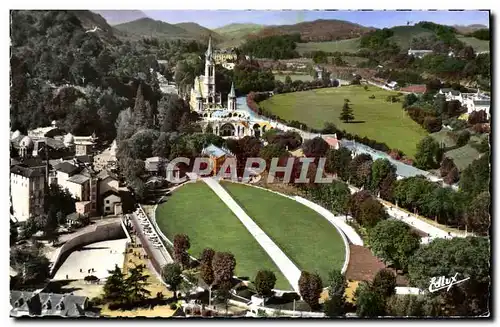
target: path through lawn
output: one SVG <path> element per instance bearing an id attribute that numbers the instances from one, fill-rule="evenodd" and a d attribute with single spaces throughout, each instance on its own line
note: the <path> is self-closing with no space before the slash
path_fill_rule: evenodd
<path id="1" fill-rule="evenodd" d="M 277 275 L 277 288 L 291 291 L 291 287 L 272 260 L 243 225 L 209 187 L 202 183 L 189 184 L 189 183 L 175 191 L 166 201 L 158 207 L 156 214 L 158 226 L 171 241 L 175 234 L 184 233 L 189 236 L 191 244 L 190 254 L 198 258 L 204 248 L 210 247 L 217 251 L 227 251 L 233 253 L 236 259 L 236 275 L 250 277 L 252 281 L 259 269 L 269 269 Z"/>

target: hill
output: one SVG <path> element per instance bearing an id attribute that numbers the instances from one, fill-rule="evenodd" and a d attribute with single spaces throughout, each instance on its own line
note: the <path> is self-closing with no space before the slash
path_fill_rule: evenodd
<path id="1" fill-rule="evenodd" d="M 146 37 L 154 37 L 160 39 L 196 39 L 200 36 L 191 33 L 182 27 L 161 21 L 154 20 L 150 18 L 143 18 L 133 21 L 113 26 L 118 30 L 126 33 L 127 37 L 135 39 Z"/>
<path id="2" fill-rule="evenodd" d="M 93 10 L 91 11 L 100 15 L 111 25 L 116 25 L 121 24 L 148 17 L 145 13 L 139 10 Z"/>
<path id="3" fill-rule="evenodd" d="M 474 24 L 472 25 L 455 25 L 451 26 L 454 27 L 457 31 L 458 33 L 463 34 L 465 35 L 473 32 L 477 30 L 483 29 L 487 29 L 488 27 L 488 26 L 480 24 Z"/>
<path id="4" fill-rule="evenodd" d="M 251 23 L 247 24 L 233 23 L 213 30 L 226 40 L 220 47 L 232 47 L 239 46 L 249 35 L 257 33 L 265 27 L 264 25 L 254 24 Z"/>
<path id="5" fill-rule="evenodd" d="M 340 40 L 354 38 L 358 37 L 372 31 L 372 29 L 356 24 L 350 22 L 338 20 L 315 20 L 317 21 L 303 22 L 292 25 L 269 26 L 262 29 L 256 34 L 257 37 L 292 34 L 300 34 L 302 42 L 316 42 Z"/>
<path id="6" fill-rule="evenodd" d="M 205 40 L 209 40 L 208 39 L 210 35 L 215 43 L 219 43 L 224 41 L 224 37 L 213 31 L 196 23 L 192 22 L 185 22 L 183 23 L 173 24 L 185 30 L 194 36 L 196 36 L 201 39 Z"/>
<path id="7" fill-rule="evenodd" d="M 100 39 L 106 42 L 106 43 L 115 44 L 119 43 L 119 39 L 123 34 L 108 24 L 107 20 L 99 14 L 91 11 L 85 10 L 70 10 L 69 12 L 74 14 L 80 21 L 82 27 L 87 30 L 90 30 L 96 27 L 100 28 L 100 31 L 97 31 L 96 35 L 100 36 Z"/>
<path id="8" fill-rule="evenodd" d="M 407 49 L 410 47 L 410 43 L 413 38 L 422 37 L 429 37 L 437 35 L 432 31 L 428 29 L 417 26 L 397 26 L 391 28 L 394 34 L 390 39 L 392 41 L 396 43 L 402 49 Z"/>

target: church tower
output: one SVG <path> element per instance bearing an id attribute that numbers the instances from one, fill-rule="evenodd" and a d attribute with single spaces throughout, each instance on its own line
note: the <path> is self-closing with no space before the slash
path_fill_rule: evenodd
<path id="1" fill-rule="evenodd" d="M 205 74 L 203 82 L 204 84 L 204 94 L 207 94 L 205 99 L 206 103 L 209 107 L 215 105 L 216 101 L 215 78 L 215 66 L 211 41 L 211 35 L 209 41 L 208 48 L 205 55 Z"/>
<path id="2" fill-rule="evenodd" d="M 232 111 L 236 110 L 236 98 L 234 86 L 234 81 L 232 84 L 230 93 L 228 95 L 228 110 Z"/>

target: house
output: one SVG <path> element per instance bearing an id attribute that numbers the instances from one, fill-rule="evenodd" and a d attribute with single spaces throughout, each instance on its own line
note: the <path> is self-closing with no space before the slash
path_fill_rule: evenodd
<path id="1" fill-rule="evenodd" d="M 322 135 L 322 138 L 327 142 L 331 149 L 336 149 L 337 151 L 340 147 L 340 144 L 338 139 L 337 138 L 336 134 L 331 134 L 333 135 Z"/>
<path id="2" fill-rule="evenodd" d="M 393 90 L 396 88 L 398 83 L 394 81 L 392 81 L 390 82 L 385 84 L 385 86 Z"/>
<path id="3" fill-rule="evenodd" d="M 34 138 L 42 138 L 46 137 L 49 138 L 53 138 L 54 136 L 63 135 L 63 131 L 57 127 L 57 123 L 56 121 L 52 121 L 51 126 L 44 127 L 40 127 L 32 130 L 28 130 L 28 136 Z"/>
<path id="4" fill-rule="evenodd" d="M 218 173 L 219 168 L 223 165 L 226 159 L 231 158 L 235 158 L 235 155 L 225 148 L 221 148 L 216 146 L 212 144 L 209 145 L 202 150 L 202 155 L 208 156 L 210 160 L 210 165 L 213 167 L 212 172 L 214 175 Z"/>
<path id="5" fill-rule="evenodd" d="M 408 51 L 408 56 L 412 56 L 418 58 L 422 58 L 427 55 L 433 53 L 433 51 L 431 50 L 412 50 L 411 47 Z"/>
<path id="6" fill-rule="evenodd" d="M 75 155 L 78 156 L 90 154 L 92 154 L 94 146 L 96 145 L 96 142 L 97 138 L 93 135 L 89 136 L 73 136 L 72 143 L 75 147 Z"/>
<path id="7" fill-rule="evenodd" d="M 102 213 L 105 215 L 117 215 L 122 213 L 122 205 L 121 198 L 118 192 L 111 190 L 106 191 L 102 196 Z"/>
<path id="8" fill-rule="evenodd" d="M 222 49 L 214 51 L 213 56 L 214 59 L 216 64 L 220 64 L 224 65 L 224 63 L 233 62 L 237 60 L 237 55 L 233 48 L 229 49 Z"/>
<path id="9" fill-rule="evenodd" d="M 457 100 L 461 102 L 462 104 L 463 100 L 462 93 L 459 91 L 449 88 L 444 88 L 439 90 L 438 94 L 444 95 L 446 99 L 446 101 L 450 101 Z"/>
<path id="10" fill-rule="evenodd" d="M 222 62 L 222 67 L 228 70 L 233 70 L 236 64 L 235 63 L 225 62 L 223 64 Z"/>
<path id="11" fill-rule="evenodd" d="M 156 175 L 164 175 L 165 170 L 167 163 L 168 165 L 168 161 L 166 158 L 155 156 L 157 157 L 154 157 L 146 158 L 145 163 L 145 169 L 149 174 Z"/>
<path id="12" fill-rule="evenodd" d="M 26 221 L 32 216 L 42 214 L 44 209 L 45 185 L 45 175 L 44 166 L 35 167 L 31 167 L 20 164 L 10 168 L 10 190 L 13 213 L 14 217 L 20 222 Z"/>
<path id="13" fill-rule="evenodd" d="M 56 172 L 56 183 L 63 189 L 67 189 L 77 200 L 76 207 L 78 213 L 85 214 L 94 214 L 97 209 L 97 196 L 98 180 L 97 175 L 92 168 L 86 166 L 74 159 L 71 161 L 63 161 L 55 165 L 54 169 Z"/>
<path id="14" fill-rule="evenodd" d="M 105 193 L 110 190 L 117 192 L 119 191 L 119 180 L 118 176 L 108 170 L 103 170 L 96 175 L 99 181 L 98 183 L 99 195 L 100 197 Z"/>
<path id="15" fill-rule="evenodd" d="M 426 85 L 424 84 L 413 84 L 415 85 L 410 85 L 400 89 L 399 91 L 404 92 L 412 93 L 417 94 L 424 94 L 426 91 Z"/>
<path id="16" fill-rule="evenodd" d="M 71 317 L 94 316 L 96 315 L 87 312 L 89 305 L 88 297 L 65 294 L 43 293 L 39 292 L 19 291 L 12 290 L 10 293 L 10 302 L 11 308 L 10 313 L 10 317 L 34 316 L 54 316 Z"/>

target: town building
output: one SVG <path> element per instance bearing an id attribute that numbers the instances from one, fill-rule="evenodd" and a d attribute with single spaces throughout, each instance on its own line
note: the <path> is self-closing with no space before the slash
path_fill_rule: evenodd
<path id="1" fill-rule="evenodd" d="M 51 316 L 74 317 L 97 316 L 87 311 L 89 307 L 89 302 L 88 297 L 65 294 L 43 293 L 39 292 L 19 291 L 12 290 L 10 293 L 10 317 L 35 316 Z"/>
<path id="2" fill-rule="evenodd" d="M 215 64 L 219 65 L 219 64 L 223 65 L 226 63 L 234 63 L 237 59 L 237 55 L 234 49 L 219 49 L 221 50 L 214 51 L 213 56 Z M 210 39 L 209 42 L 211 41 Z"/>
<path id="3" fill-rule="evenodd" d="M 225 148 L 218 147 L 212 144 L 209 145 L 202 150 L 202 155 L 207 156 L 210 161 L 210 165 L 212 168 L 212 174 L 216 175 L 221 167 L 227 159 L 232 158 L 236 158 L 234 154 L 229 150 Z"/>
<path id="4" fill-rule="evenodd" d="M 431 50 L 414 50 L 410 48 L 408 51 L 408 55 L 411 56 L 418 58 L 422 58 L 427 55 L 433 53 L 433 51 Z"/>
<path id="5" fill-rule="evenodd" d="M 329 135 L 322 135 L 321 137 L 327 142 L 331 149 L 333 149 L 337 150 L 340 148 L 340 144 L 336 134 L 333 134 Z"/>
<path id="6" fill-rule="evenodd" d="M 489 120 L 490 116 L 490 110 L 491 102 L 490 97 L 480 92 L 479 88 L 476 93 L 462 93 L 459 91 L 448 88 L 444 88 L 439 90 L 438 94 L 444 95 L 446 100 L 447 101 L 451 101 L 456 100 L 460 102 L 462 106 L 467 107 L 467 113 L 469 114 L 475 111 L 485 111 Z"/>
<path id="7" fill-rule="evenodd" d="M 26 165 L 19 164 L 10 168 L 10 190 L 13 215 L 19 223 L 27 220 L 33 216 L 42 214 L 44 210 L 44 206 L 46 173 L 44 165 L 39 165 L 34 167 L 30 167 Z"/>
<path id="8" fill-rule="evenodd" d="M 118 215 L 122 213 L 122 205 L 121 198 L 118 192 L 117 192 L 113 190 L 109 190 L 102 194 L 102 213 L 105 215 Z"/>

